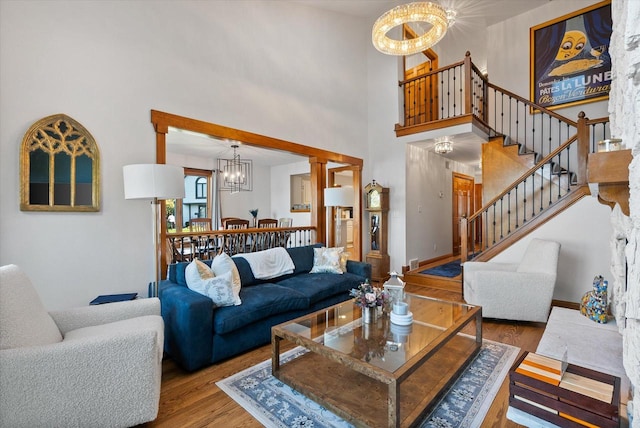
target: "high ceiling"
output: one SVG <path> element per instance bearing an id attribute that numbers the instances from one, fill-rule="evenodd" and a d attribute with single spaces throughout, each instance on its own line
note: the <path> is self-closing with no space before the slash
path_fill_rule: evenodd
<path id="1" fill-rule="evenodd" d="M 441 0 L 440 3 L 447 9 L 451 8 L 457 11 L 456 24 L 448 31 L 455 32 L 456 36 L 464 39 L 465 33 L 477 30 L 478 26 L 483 28 L 538 7 L 552 0 Z M 198 157 L 219 158 L 229 158 L 233 156 L 232 142 L 214 140 L 202 135 L 198 136 L 188 133 L 171 131 L 167 138 L 167 148 L 169 152 Z M 287 0 L 312 7 L 374 20 L 384 12 L 398 5 L 409 2 L 395 0 Z M 306 160 L 299 156 L 271 150 L 266 150 L 248 146 L 241 146 L 238 150 L 243 158 L 252 159 L 255 164 L 267 166 L 281 165 Z M 464 163 L 478 162 L 480 142 L 479 137 L 471 134 L 456 136 L 454 152 L 444 156 Z M 416 144 L 427 149 L 433 149 L 433 140 Z"/>

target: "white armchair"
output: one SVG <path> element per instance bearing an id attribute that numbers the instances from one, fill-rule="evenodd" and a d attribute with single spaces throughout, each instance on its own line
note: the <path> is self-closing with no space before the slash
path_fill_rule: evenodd
<path id="1" fill-rule="evenodd" d="M 463 297 L 467 303 L 482 306 L 482 315 L 486 318 L 492 318 L 527 321 L 547 322 L 556 281 L 558 260 L 560 244 L 556 242 L 538 239 L 533 239 L 528 246 L 520 263 L 516 264 L 489 262 L 464 262 L 463 267 Z"/>
<path id="2" fill-rule="evenodd" d="M 16 265 L 0 266 L 0 392 L 0 425 L 10 427 L 127 427 L 153 420 L 157 417 L 159 403 L 164 333 L 163 321 L 160 315 L 160 304 L 157 298 L 90 306 L 48 313 L 27 276 Z"/>

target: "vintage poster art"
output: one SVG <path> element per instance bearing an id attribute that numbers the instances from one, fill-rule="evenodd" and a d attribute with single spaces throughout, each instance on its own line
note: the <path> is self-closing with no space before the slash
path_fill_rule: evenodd
<path id="1" fill-rule="evenodd" d="M 531 101 L 549 110 L 608 98 L 611 85 L 611 59 L 609 55 L 609 46 L 612 30 L 611 1 L 607 0 L 531 28 L 530 33 Z"/>

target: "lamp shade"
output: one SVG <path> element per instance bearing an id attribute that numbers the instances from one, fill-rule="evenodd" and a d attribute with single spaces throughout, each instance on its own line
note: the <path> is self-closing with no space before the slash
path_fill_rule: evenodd
<path id="1" fill-rule="evenodd" d="M 175 199 L 184 198 L 184 170 L 182 167 L 163 164 L 135 164 L 123 166 L 123 171 L 125 199 Z"/>
<path id="2" fill-rule="evenodd" d="M 338 207 L 353 206 L 354 194 L 353 186 L 347 186 L 343 187 L 324 188 L 324 205 L 327 207 Z"/>

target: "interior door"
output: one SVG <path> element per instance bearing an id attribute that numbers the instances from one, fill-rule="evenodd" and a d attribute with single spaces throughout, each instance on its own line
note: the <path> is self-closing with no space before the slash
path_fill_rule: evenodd
<path id="1" fill-rule="evenodd" d="M 438 119 L 438 96 L 437 75 L 426 75 L 432 70 L 432 66 L 431 62 L 425 62 L 405 71 L 405 80 L 416 78 L 405 85 L 405 125 L 413 125 L 425 123 Z"/>
<path id="2" fill-rule="evenodd" d="M 428 74 L 433 70 L 438 70 L 438 56 L 432 49 L 428 49 L 409 58 L 403 56 L 404 71 L 404 80 L 415 79 L 404 86 L 404 90 L 405 126 L 425 123 L 438 119 L 438 79 L 437 74 Z M 415 33 L 406 23 L 403 27 L 403 35 L 404 39 L 409 39 L 417 37 Z M 416 62 L 421 62 L 414 66 Z"/>
<path id="3" fill-rule="evenodd" d="M 469 176 L 454 172 L 453 175 L 453 193 L 452 197 L 453 205 L 453 216 L 452 220 L 453 232 L 453 256 L 460 255 L 461 240 L 460 225 L 461 219 L 469 216 L 475 212 L 474 205 L 474 178 Z M 468 237 L 468 241 L 467 245 L 471 245 L 471 237 Z"/>

